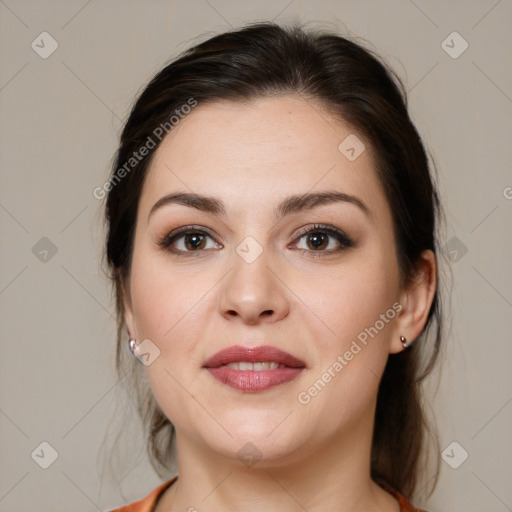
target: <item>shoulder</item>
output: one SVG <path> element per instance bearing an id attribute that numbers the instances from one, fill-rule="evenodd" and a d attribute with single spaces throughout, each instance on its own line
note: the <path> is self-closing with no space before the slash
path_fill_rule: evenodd
<path id="1" fill-rule="evenodd" d="M 405 496 L 398 492 L 396 496 L 399 502 L 400 506 L 400 512 L 429 512 L 424 509 L 415 507 Z"/>
<path id="2" fill-rule="evenodd" d="M 109 511 L 110 512 L 152 512 L 157 502 L 160 497 L 169 486 L 175 481 L 177 477 L 175 477 L 160 485 L 144 498 L 138 501 Z"/>
<path id="3" fill-rule="evenodd" d="M 391 494 L 398 500 L 400 507 L 400 512 L 429 512 L 424 509 L 415 507 L 408 498 L 394 488 L 388 484 L 384 482 L 379 482 L 379 485 L 384 489 Z"/>

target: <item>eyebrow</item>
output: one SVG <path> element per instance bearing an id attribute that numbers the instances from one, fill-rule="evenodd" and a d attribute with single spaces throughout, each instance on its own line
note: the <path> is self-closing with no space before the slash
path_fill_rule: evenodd
<path id="1" fill-rule="evenodd" d="M 342 202 L 355 205 L 367 215 L 372 218 L 373 214 L 366 204 L 360 199 L 354 196 L 344 193 L 336 191 L 323 191 L 323 192 L 299 194 L 290 196 L 284 199 L 274 210 L 274 214 L 277 219 L 281 219 L 286 216 L 291 214 L 310 210 L 322 206 L 338 202 Z M 218 216 L 226 216 L 226 210 L 222 201 L 210 196 L 205 196 L 194 193 L 189 193 L 176 192 L 167 195 L 158 200 L 151 209 L 147 219 L 158 209 L 166 205 L 173 204 L 177 204 L 196 209 L 200 211 Z"/>

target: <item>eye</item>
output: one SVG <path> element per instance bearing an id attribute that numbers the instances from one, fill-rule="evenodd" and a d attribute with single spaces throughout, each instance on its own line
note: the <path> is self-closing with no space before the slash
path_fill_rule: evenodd
<path id="1" fill-rule="evenodd" d="M 298 248 L 310 257 L 319 257 L 323 255 L 327 255 L 339 252 L 355 245 L 352 239 L 342 231 L 331 226 L 317 224 L 300 234 L 298 240 L 305 239 L 306 248 Z"/>
<path id="2" fill-rule="evenodd" d="M 172 232 L 159 241 L 158 245 L 164 249 L 179 256 L 192 256 L 204 251 L 206 249 L 222 248 L 223 246 L 215 242 L 210 234 L 193 226 L 185 226 Z M 208 247 L 207 241 L 209 239 L 214 242 Z"/>
<path id="3" fill-rule="evenodd" d="M 309 257 L 314 258 L 340 252 L 345 249 L 351 247 L 355 247 L 355 242 L 346 234 L 342 231 L 332 226 L 316 224 L 312 227 L 302 231 L 296 240 L 300 241 L 305 238 L 306 248 L 297 247 L 299 250 Z M 203 229 L 200 229 L 194 226 L 185 226 L 174 231 L 167 235 L 162 239 L 158 241 L 158 245 L 162 248 L 178 256 L 190 256 L 201 257 L 198 255 L 208 249 L 221 249 L 223 246 L 215 241 L 212 235 Z M 212 242 L 208 248 L 208 239 Z"/>

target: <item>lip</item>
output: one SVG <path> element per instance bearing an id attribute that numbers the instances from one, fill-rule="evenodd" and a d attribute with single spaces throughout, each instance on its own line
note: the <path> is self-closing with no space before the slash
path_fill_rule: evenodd
<path id="1" fill-rule="evenodd" d="M 268 345 L 249 348 L 237 345 L 222 350 L 216 353 L 204 363 L 204 367 L 211 368 L 216 368 L 226 364 L 239 361 L 252 362 L 261 362 L 265 361 L 283 364 L 289 367 L 296 368 L 304 367 L 307 365 L 301 360 L 284 351 Z"/>
<path id="2" fill-rule="evenodd" d="M 235 389 L 247 392 L 259 392 L 290 381 L 294 379 L 306 368 L 306 364 L 301 360 L 286 352 L 268 345 L 250 348 L 237 345 L 229 347 L 218 352 L 208 359 L 203 366 L 215 378 L 221 382 Z M 257 371 L 251 370 L 241 370 L 232 368 L 226 365 L 235 362 L 273 362 L 286 366 L 275 369 Z"/>

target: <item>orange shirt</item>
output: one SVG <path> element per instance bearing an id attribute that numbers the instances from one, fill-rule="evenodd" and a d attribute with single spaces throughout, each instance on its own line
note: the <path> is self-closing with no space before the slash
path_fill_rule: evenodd
<path id="1" fill-rule="evenodd" d="M 159 498 L 164 492 L 177 478 L 177 476 L 160 485 L 147 496 L 141 500 L 119 508 L 109 511 L 112 512 L 153 512 L 154 509 Z M 428 512 L 424 510 L 414 507 L 412 503 L 403 495 L 389 486 L 383 486 L 383 488 L 391 494 L 398 500 L 400 507 L 400 512 Z"/>

